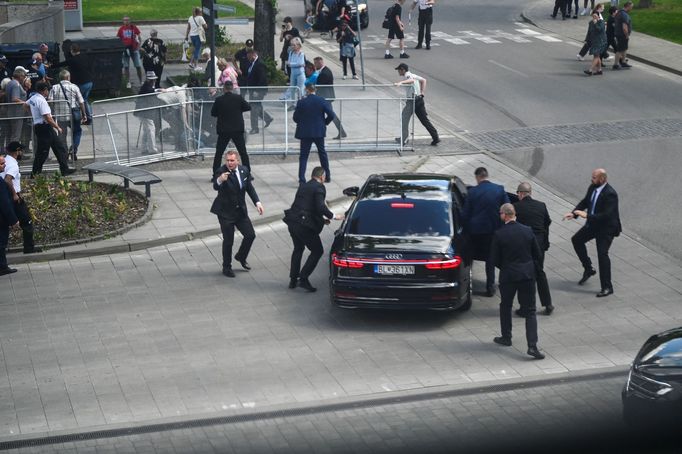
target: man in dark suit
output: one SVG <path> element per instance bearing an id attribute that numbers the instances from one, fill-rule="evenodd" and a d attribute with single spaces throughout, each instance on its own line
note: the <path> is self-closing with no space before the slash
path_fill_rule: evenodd
<path id="1" fill-rule="evenodd" d="M 592 172 L 591 183 L 585 196 L 576 206 L 573 210 L 564 216 L 564 220 L 579 218 L 586 219 L 586 224 L 572 237 L 571 241 L 584 269 L 583 275 L 578 284 L 582 285 L 592 276 L 596 273 L 589 258 L 585 244 L 595 238 L 598 259 L 601 290 L 596 297 L 606 297 L 614 292 L 611 277 L 611 266 L 608 252 L 614 238 L 620 235 L 622 230 L 619 216 L 618 197 L 617 193 L 607 182 L 607 172 L 600 167 Z"/>
<path id="2" fill-rule="evenodd" d="M 544 271 L 544 259 L 545 253 L 549 248 L 549 228 L 551 221 L 548 211 L 545 204 L 532 198 L 531 195 L 532 189 L 530 183 L 523 182 L 518 185 L 517 194 L 519 201 L 513 204 L 518 222 L 531 228 L 536 238 L 540 251 L 540 256 L 537 262 L 536 277 L 537 289 L 541 304 L 544 308 L 544 313 L 549 316 L 554 309 L 546 275 Z M 518 309 L 517 314 L 523 316 L 523 312 Z"/>
<path id="3" fill-rule="evenodd" d="M 247 101 L 241 96 L 232 92 L 233 87 L 232 82 L 228 80 L 223 87 L 223 94 L 216 99 L 211 110 L 211 115 L 217 118 L 217 131 L 218 137 L 213 165 L 213 173 L 217 172 L 221 165 L 221 159 L 226 148 L 231 139 L 240 155 L 242 165 L 247 168 L 250 174 L 250 164 L 248 155 L 246 150 L 244 134 L 245 132 L 244 125 L 243 112 L 248 111 L 252 108 Z"/>
<path id="4" fill-rule="evenodd" d="M 335 98 L 334 81 L 334 77 L 332 72 L 329 68 L 325 66 L 323 58 L 318 56 L 314 58 L 314 65 L 318 75 L 316 83 L 317 87 L 317 94 L 332 103 Z M 338 135 L 333 139 L 338 140 L 347 137 L 347 133 L 345 131 L 338 116 L 335 116 L 333 121 L 338 131 Z"/>
<path id="5" fill-rule="evenodd" d="M 309 278 L 323 254 L 323 248 L 320 235 L 324 225 L 332 219 L 338 220 L 343 219 L 343 215 L 335 215 L 328 209 L 325 201 L 326 195 L 326 190 L 324 186 L 325 174 L 323 167 L 315 167 L 312 172 L 310 181 L 300 185 L 291 208 L 285 211 L 284 221 L 287 225 L 294 245 L 291 258 L 291 264 L 289 288 L 294 289 L 297 285 L 311 292 L 317 289 L 311 285 Z M 311 251 L 302 269 L 301 262 L 303 253 L 305 248 Z"/>
<path id="6" fill-rule="evenodd" d="M 295 134 L 295 138 L 300 140 L 299 170 L 298 175 L 300 183 L 305 183 L 305 173 L 309 154 L 313 143 L 316 145 L 321 165 L 326 173 L 325 182 L 331 181 L 328 158 L 325 149 L 324 139 L 326 134 L 326 126 L 333 121 L 335 114 L 329 102 L 323 98 L 315 94 L 316 89 L 314 84 L 308 84 L 306 87 L 306 96 L 298 101 L 293 115 L 293 119 L 297 124 Z"/>
<path id="7" fill-rule="evenodd" d="M 247 260 L 252 243 L 255 239 L 255 232 L 248 216 L 245 194 L 248 194 L 258 210 L 259 215 L 263 215 L 264 209 L 253 186 L 249 170 L 244 166 L 238 165 L 238 159 L 236 150 L 229 150 L 225 155 L 225 164 L 218 169 L 214 175 L 213 186 L 218 193 L 213 203 L 210 211 L 218 216 L 223 238 L 222 250 L 223 260 L 223 274 L 228 277 L 235 277 L 231 263 L 235 227 L 239 230 L 243 237 L 241 245 L 237 253 L 234 257 L 246 271 L 251 269 Z"/>
<path id="8" fill-rule="evenodd" d="M 246 86 L 247 86 L 252 109 L 250 117 L 251 127 L 250 134 L 255 134 L 259 133 L 259 119 L 262 118 L 264 123 L 263 129 L 268 127 L 273 120 L 272 116 L 263 109 L 262 101 L 268 93 L 268 87 L 267 71 L 265 65 L 261 62 L 255 49 L 251 48 L 247 53 L 250 64 L 246 70 Z"/>
<path id="9" fill-rule="evenodd" d="M 470 237 L 473 249 L 473 260 L 486 261 L 486 295 L 491 298 L 495 293 L 495 267 L 489 258 L 490 246 L 494 232 L 500 227 L 499 209 L 502 204 L 509 203 L 509 199 L 502 185 L 494 184 L 488 180 L 488 170 L 483 167 L 479 167 L 475 170 L 476 186 L 469 189 L 465 201 L 462 214 L 467 233 Z"/>
<path id="10" fill-rule="evenodd" d="M 0 182 L 0 276 L 8 274 L 15 273 L 17 270 L 8 266 L 6 257 L 6 253 L 9 237 L 9 227 L 19 227 L 19 222 L 14 212 L 11 199 L 9 193 L 8 187 L 4 182 Z M 5 172 L 5 158 L 0 155 L 0 173 Z"/>
<path id="11" fill-rule="evenodd" d="M 238 85 L 242 87 L 247 85 L 247 71 L 251 64 L 250 60 L 248 56 L 248 52 L 254 48 L 254 43 L 252 39 L 247 39 L 245 42 L 245 47 L 236 52 L 234 55 L 235 62 L 239 63 L 238 64 Z"/>
<path id="12" fill-rule="evenodd" d="M 491 248 L 491 261 L 500 269 L 499 284 L 501 297 L 500 310 L 501 336 L 493 338 L 495 343 L 506 346 L 512 346 L 512 311 L 513 301 L 517 291 L 521 310 L 525 315 L 526 336 L 528 347 L 527 354 L 536 359 L 542 359 L 546 356 L 537 349 L 538 338 L 535 302 L 535 286 L 536 264 L 540 256 L 540 251 L 532 229 L 517 222 L 514 206 L 509 203 L 504 203 L 499 209 L 499 216 L 504 224 L 494 233 Z"/>

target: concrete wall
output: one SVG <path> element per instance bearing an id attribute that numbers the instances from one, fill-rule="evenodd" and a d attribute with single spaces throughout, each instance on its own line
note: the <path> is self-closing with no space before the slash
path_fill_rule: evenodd
<path id="1" fill-rule="evenodd" d="M 4 44 L 34 42 L 61 42 L 65 39 L 64 24 L 63 1 L 54 1 L 56 2 L 34 3 L 27 4 L 0 2 L 0 38 L 0 42 Z"/>

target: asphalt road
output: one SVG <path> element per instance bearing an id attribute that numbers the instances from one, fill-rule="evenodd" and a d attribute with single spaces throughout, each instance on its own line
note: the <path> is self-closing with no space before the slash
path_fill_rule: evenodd
<path id="1" fill-rule="evenodd" d="M 383 59 L 383 43 L 387 32 L 380 27 L 386 3 L 370 3 L 370 27 L 363 31 L 365 68 L 368 81 L 383 83 L 400 79 L 394 66 L 403 61 L 428 80 L 426 99 L 428 113 L 437 120 L 442 134 L 452 133 L 471 141 L 480 149 L 491 151 L 565 194 L 569 194 L 577 200 L 584 195 L 592 168 L 603 167 L 607 169 L 611 183 L 619 193 L 624 227 L 628 233 L 678 258 L 682 258 L 679 222 L 673 210 L 676 194 L 682 192 L 682 181 L 677 177 L 680 166 L 679 137 L 682 133 L 682 78 L 638 63 L 632 70 L 612 71 L 609 65 L 602 76 L 585 77 L 582 72 L 589 64 L 575 59 L 580 43 L 519 22 L 524 4 L 508 0 L 465 0 L 457 2 L 438 2 L 435 11 L 432 50 L 416 50 L 416 10 L 406 38 L 410 59 Z M 325 51 L 328 59 L 338 59 L 334 43 L 313 35 L 307 42 Z M 500 147 L 477 141 L 472 135 L 499 130 Z M 506 148 L 502 139 L 514 136 L 532 127 L 535 135 Z M 298 18 L 301 9 L 298 0 L 280 1 L 283 12 Z M 406 2 L 402 20 L 407 21 L 410 2 Z M 423 134 L 425 129 L 417 123 L 414 133 Z"/>

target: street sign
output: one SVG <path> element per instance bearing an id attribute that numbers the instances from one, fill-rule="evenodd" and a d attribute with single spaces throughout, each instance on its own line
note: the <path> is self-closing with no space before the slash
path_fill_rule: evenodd
<path id="1" fill-rule="evenodd" d="M 249 23 L 249 22 L 248 18 L 233 18 L 231 19 L 215 19 L 215 21 L 214 21 L 216 25 L 245 25 Z"/>
<path id="2" fill-rule="evenodd" d="M 215 11 L 231 13 L 232 14 L 236 13 L 236 8 L 232 6 L 226 5 L 214 4 L 214 6 L 213 7 Z"/>

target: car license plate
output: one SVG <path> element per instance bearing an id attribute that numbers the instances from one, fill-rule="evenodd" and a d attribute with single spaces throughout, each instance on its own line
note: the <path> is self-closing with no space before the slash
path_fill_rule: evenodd
<path id="1" fill-rule="evenodd" d="M 400 275 L 415 274 L 415 267 L 412 265 L 375 265 L 375 273 L 379 274 L 388 275 Z"/>

